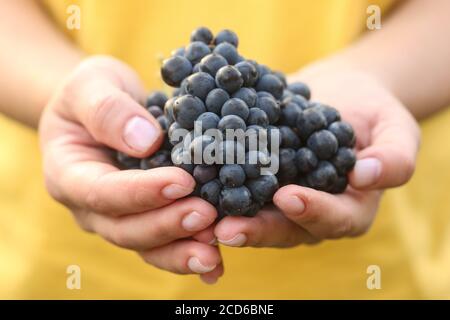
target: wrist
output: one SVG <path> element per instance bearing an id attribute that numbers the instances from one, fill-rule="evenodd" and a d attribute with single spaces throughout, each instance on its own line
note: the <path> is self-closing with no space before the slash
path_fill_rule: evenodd
<path id="1" fill-rule="evenodd" d="M 383 87 L 394 95 L 396 95 L 389 88 L 388 82 L 370 69 L 363 67 L 348 50 L 338 53 L 312 63 L 304 67 L 294 74 L 294 77 L 298 80 L 308 82 L 313 82 L 318 81 L 315 79 L 334 78 L 347 78 L 351 77 L 356 79 L 358 78 Z"/>
<path id="2" fill-rule="evenodd" d="M 290 80 L 301 81 L 307 83 L 312 89 L 312 93 L 316 92 L 323 101 L 323 91 L 327 91 L 330 87 L 340 87 L 335 90 L 361 90 L 366 91 L 365 88 L 370 88 L 369 92 L 378 92 L 379 95 L 388 96 L 396 100 L 406 108 L 412 114 L 416 117 L 421 117 L 401 101 L 401 96 L 392 81 L 382 73 L 377 72 L 374 67 L 363 63 L 351 49 L 348 49 L 339 53 L 318 61 L 306 66 L 292 75 Z M 352 95 L 356 94 L 353 91 Z M 313 95 L 312 99 L 315 99 Z"/>
<path id="3" fill-rule="evenodd" d="M 397 96 L 387 83 L 381 78 L 369 70 L 362 68 L 345 55 L 341 54 L 336 54 L 325 59 L 319 60 L 302 68 L 302 69 L 291 75 L 289 80 L 294 81 L 302 81 L 309 85 L 312 89 L 311 91 L 323 99 L 323 91 L 332 87 L 338 88 L 340 90 L 355 90 L 362 87 L 368 87 L 375 88 L 397 99 Z M 312 100 L 315 99 L 313 94 Z"/>
<path id="4" fill-rule="evenodd" d="M 40 78 L 40 84 L 37 84 L 34 89 L 35 95 L 34 100 L 37 107 L 31 118 L 26 121 L 21 121 L 37 129 L 42 114 L 52 97 L 59 89 L 64 81 L 79 64 L 83 61 L 84 57 L 83 53 L 78 51 L 73 51 L 65 55 L 64 58 L 57 62 L 51 70 Z"/>

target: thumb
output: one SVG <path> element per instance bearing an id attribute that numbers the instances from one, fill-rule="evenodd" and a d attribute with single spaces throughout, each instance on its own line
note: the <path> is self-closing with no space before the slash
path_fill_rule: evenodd
<path id="1" fill-rule="evenodd" d="M 405 109 L 391 110 L 389 115 L 381 115 L 372 129 L 371 145 L 360 151 L 357 156 L 358 159 L 353 170 L 350 174 L 349 179 L 350 184 L 355 188 L 360 189 L 381 189 L 400 186 L 406 183 L 411 177 L 415 170 L 416 156 L 418 151 L 420 138 L 420 131 L 416 122 L 410 114 Z"/>
<path id="2" fill-rule="evenodd" d="M 142 99 L 145 93 L 133 71 L 124 65 L 118 69 L 113 63 L 109 69 L 104 66 L 83 67 L 69 82 L 64 91 L 63 103 L 73 117 L 84 126 L 92 137 L 97 141 L 131 156 L 144 157 L 156 151 L 162 141 L 163 137 L 159 123 L 135 99 Z M 131 82 L 133 88 L 129 88 Z"/>

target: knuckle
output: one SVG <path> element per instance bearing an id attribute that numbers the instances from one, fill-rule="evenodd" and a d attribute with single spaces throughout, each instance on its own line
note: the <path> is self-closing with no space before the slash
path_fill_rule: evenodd
<path id="1" fill-rule="evenodd" d="M 131 197 L 133 201 L 137 206 L 148 209 L 152 209 L 158 203 L 154 203 L 159 199 L 153 196 L 153 192 L 149 192 L 148 184 L 145 176 L 136 173 L 130 181 L 129 186 L 128 184 L 127 192 L 131 194 Z"/>
<path id="2" fill-rule="evenodd" d="M 265 247 L 265 235 L 266 237 L 265 231 L 267 231 L 267 217 L 262 214 L 256 216 L 252 219 L 251 226 L 248 226 L 246 232 L 245 232 L 248 240 L 242 246 Z"/>
<path id="3" fill-rule="evenodd" d="M 404 156 L 402 160 L 401 159 L 404 169 L 404 181 L 407 182 L 412 176 L 415 170 L 416 165 L 414 160 L 413 157 L 408 156 Z"/>
<path id="4" fill-rule="evenodd" d="M 413 128 L 413 132 L 415 136 L 417 139 L 417 146 L 419 146 L 421 141 L 421 137 L 422 133 L 421 128 L 418 122 L 412 117 Z"/>
<path id="5" fill-rule="evenodd" d="M 157 256 L 159 255 L 158 253 L 153 251 L 154 250 L 149 250 L 147 251 L 143 251 L 138 253 L 139 255 L 145 263 L 152 266 L 162 270 L 166 270 L 169 271 L 168 268 L 166 268 L 158 263 L 158 261 L 160 257 Z M 182 273 L 177 272 L 173 271 L 175 270 L 170 270 L 171 272 L 180 274 Z"/>
<path id="6" fill-rule="evenodd" d="M 60 203 L 69 208 L 79 207 L 78 206 L 70 197 L 64 189 L 59 182 L 55 181 L 49 176 L 45 175 L 45 186 L 48 193 L 51 197 L 52 198 L 59 203 Z"/>
<path id="7" fill-rule="evenodd" d="M 351 215 L 345 215 L 337 225 L 332 228 L 331 227 L 331 231 L 327 237 L 327 238 L 331 239 L 335 239 L 345 237 L 351 234 L 353 227 L 354 224 Z"/>
<path id="8" fill-rule="evenodd" d="M 287 220 L 279 219 L 279 216 L 275 215 L 270 211 L 261 211 L 258 215 L 246 221 L 247 227 L 243 228 L 248 238 L 248 242 L 243 245 L 245 246 L 260 247 L 265 247 L 269 244 L 271 247 L 286 248 L 294 247 L 305 241 L 305 231 L 299 226 Z M 280 232 L 276 232 L 273 230 L 283 230 Z"/>
<path id="9" fill-rule="evenodd" d="M 164 241 L 165 239 L 169 237 L 169 232 L 170 232 L 169 228 L 167 228 L 166 224 L 160 223 L 158 225 L 154 225 L 149 231 L 150 237 L 152 239 L 157 243 L 160 241 Z"/>
<path id="10" fill-rule="evenodd" d="M 74 210 L 72 210 L 73 215 L 76 222 L 79 227 L 84 231 L 90 233 L 94 233 L 94 229 L 90 224 L 86 218 L 87 213 L 82 211 Z"/>
<path id="11" fill-rule="evenodd" d="M 138 254 L 146 264 L 153 265 L 152 256 L 153 255 L 149 252 L 145 252 L 145 251 L 143 252 L 138 252 Z"/>
<path id="12" fill-rule="evenodd" d="M 175 263 L 173 267 L 172 272 L 173 273 L 181 275 L 191 274 L 193 272 L 191 271 L 190 271 L 186 265 L 178 263 Z"/>
<path id="13" fill-rule="evenodd" d="M 77 223 L 77 224 L 82 231 L 89 233 L 94 233 L 94 231 L 91 226 L 88 225 L 82 221 L 75 219 Z"/>
<path id="14" fill-rule="evenodd" d="M 352 237 L 358 237 L 366 234 L 369 230 L 372 224 L 372 222 L 367 222 L 357 228 L 354 228 L 349 236 Z"/>
<path id="15" fill-rule="evenodd" d="M 109 239 L 107 239 L 117 246 L 124 248 L 131 248 L 134 246 L 132 238 L 127 230 L 121 226 L 121 224 L 117 222 L 113 224 L 113 227 L 109 235 Z"/>
<path id="16" fill-rule="evenodd" d="M 294 247 L 298 245 L 302 242 L 302 237 L 301 237 L 299 232 L 294 232 L 296 231 L 292 232 L 286 232 L 282 241 L 282 245 L 281 247 L 289 248 Z"/>
<path id="17" fill-rule="evenodd" d="M 88 112 L 88 117 L 87 122 L 93 126 L 100 129 L 106 129 L 108 125 L 109 114 L 113 111 L 115 107 L 119 102 L 121 98 L 120 92 L 110 92 L 103 95 L 95 101 L 91 107 Z"/>
<path id="18" fill-rule="evenodd" d="M 176 261 L 175 256 L 171 254 L 172 258 L 171 262 L 167 260 L 162 264 L 158 262 L 161 258 L 158 253 L 153 250 L 149 250 L 144 252 L 139 252 L 139 256 L 142 258 L 145 263 L 162 270 L 168 271 L 175 274 L 183 275 L 191 273 L 186 265 L 180 262 Z M 165 248 L 169 250 L 171 249 Z"/>
<path id="19" fill-rule="evenodd" d="M 315 224 L 319 223 L 322 219 L 322 217 L 321 213 L 317 210 L 306 210 L 305 212 L 301 214 L 300 218 L 301 222 L 307 223 L 310 224 Z"/>
<path id="20" fill-rule="evenodd" d="M 73 73 L 70 77 L 64 84 L 60 90 L 57 98 L 55 106 L 62 107 L 66 108 L 68 112 L 73 111 L 73 101 L 76 101 L 77 96 L 79 93 L 79 89 L 80 77 L 78 73 Z"/>
<path id="21" fill-rule="evenodd" d="M 152 229 L 152 240 L 153 238 L 155 243 L 163 243 L 170 239 L 178 238 L 181 234 L 182 233 L 181 228 L 182 227 L 178 227 L 178 224 L 174 224 L 173 221 L 169 221 L 168 219 L 164 219 L 164 220 Z"/>
<path id="22" fill-rule="evenodd" d="M 311 235 L 312 236 L 308 237 L 304 243 L 305 245 L 310 246 L 315 246 L 321 243 L 322 243 L 323 240 L 318 238 L 314 237 Z"/>
<path id="23" fill-rule="evenodd" d="M 399 151 L 400 150 L 396 150 L 391 153 L 395 156 L 396 162 L 396 166 L 393 166 L 398 173 L 397 173 L 395 181 L 393 181 L 394 186 L 398 186 L 403 184 L 409 181 L 413 175 L 416 167 L 415 159 L 414 155 L 410 155 Z"/>
<path id="24" fill-rule="evenodd" d="M 409 181 L 413 175 L 415 171 L 416 167 L 416 161 L 415 154 L 409 151 L 405 151 L 400 149 L 395 146 L 389 146 L 384 154 L 380 154 L 380 158 L 383 159 L 383 162 L 387 163 L 389 168 L 388 172 L 395 177 L 391 184 L 394 186 L 398 186 L 403 184 Z M 389 154 L 389 157 L 386 155 Z"/>
<path id="25" fill-rule="evenodd" d="M 308 194 L 303 194 L 302 198 L 305 204 L 305 208 L 304 211 L 294 220 L 297 220 L 300 225 L 304 224 L 311 225 L 309 224 L 314 225 L 320 223 L 323 219 L 323 212 L 317 208 L 310 204 L 313 204 L 318 201 L 315 197 Z"/>
<path id="26" fill-rule="evenodd" d="M 148 248 L 154 248 L 166 243 L 172 239 L 180 237 L 176 233 L 177 225 L 173 223 L 173 221 L 169 219 L 160 219 L 152 221 L 154 222 L 148 224 L 148 230 L 145 241 Z"/>
<path id="27" fill-rule="evenodd" d="M 87 192 L 85 201 L 88 208 L 91 209 L 96 212 L 104 212 L 104 209 L 106 205 L 105 200 L 101 197 L 99 193 L 98 188 L 94 187 Z"/>
<path id="28" fill-rule="evenodd" d="M 63 193 L 52 180 L 52 179 L 46 176 L 45 179 L 45 184 L 47 191 L 53 199 L 57 201 L 57 202 L 64 203 L 66 202 L 66 198 L 63 194 Z"/>

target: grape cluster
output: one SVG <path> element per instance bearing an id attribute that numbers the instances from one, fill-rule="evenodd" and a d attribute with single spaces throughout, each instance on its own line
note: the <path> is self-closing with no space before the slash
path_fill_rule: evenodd
<path id="1" fill-rule="evenodd" d="M 332 107 L 310 100 L 311 93 L 307 85 L 299 82 L 288 84 L 284 75 L 252 60 L 246 59 L 237 52 L 239 41 L 237 35 L 229 30 L 220 31 L 215 37 L 209 29 L 202 27 L 192 31 L 190 45 L 173 51 L 171 57 L 163 61 L 160 73 L 165 83 L 175 88 L 170 99 L 162 92 L 157 91 L 150 94 L 146 104 L 147 110 L 157 119 L 165 133 L 165 139 L 159 151 L 145 159 L 136 159 L 119 152 L 116 158 L 122 167 L 146 169 L 174 165 L 182 168 L 192 174 L 198 184 L 194 193 L 216 206 L 221 215 L 237 215 L 254 216 L 264 204 L 272 200 L 273 195 L 280 186 L 292 183 L 332 193 L 343 193 L 348 185 L 347 176 L 356 162 L 354 151 L 355 137 L 352 127 L 341 119 L 339 112 Z M 229 129 L 246 133 L 243 141 L 225 136 L 221 141 L 208 132 L 214 130 L 224 133 Z M 206 161 L 202 152 L 210 148 L 213 152 L 215 161 Z M 262 171 L 276 163 L 277 172 Z M 249 142 L 253 134 L 256 138 L 256 147 Z M 272 145 L 276 140 L 277 148 Z"/>

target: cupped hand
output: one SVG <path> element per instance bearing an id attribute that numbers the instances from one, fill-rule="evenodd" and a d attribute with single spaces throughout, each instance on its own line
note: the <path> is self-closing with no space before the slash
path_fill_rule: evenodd
<path id="1" fill-rule="evenodd" d="M 215 228 L 215 233 L 220 243 L 230 246 L 289 247 L 301 244 L 313 244 L 322 240 L 356 236 L 365 233 L 373 222 L 383 190 L 401 185 L 407 182 L 413 174 L 420 140 L 420 132 L 416 121 L 399 100 L 374 78 L 359 71 L 337 70 L 327 66 L 319 66 L 293 76 L 290 80 L 306 82 L 311 88 L 313 95 L 312 99 L 333 106 L 339 110 L 343 119 L 353 125 L 357 138 L 356 150 L 357 162 L 349 177 L 349 186 L 344 194 L 335 195 L 296 185 L 288 185 L 279 189 L 274 196 L 273 206 L 267 206 L 254 217 L 225 217 Z"/>
<path id="2" fill-rule="evenodd" d="M 207 282 L 214 282 L 223 272 L 220 251 L 212 243 L 214 239 L 212 225 L 217 215 L 215 208 L 200 198 L 182 198 L 190 194 L 196 185 L 194 179 L 183 170 L 175 167 L 165 167 L 148 170 L 119 170 L 114 163 L 111 148 L 141 159 L 156 151 L 164 138 L 158 123 L 141 105 L 145 98 L 145 92 L 136 74 L 122 62 L 109 57 L 96 56 L 82 61 L 58 88 L 42 115 L 39 129 L 41 148 L 43 153 L 46 184 L 51 195 L 70 209 L 78 223 L 84 230 L 96 233 L 117 246 L 134 250 L 147 262 L 159 268 L 180 274 L 197 273 Z"/>

